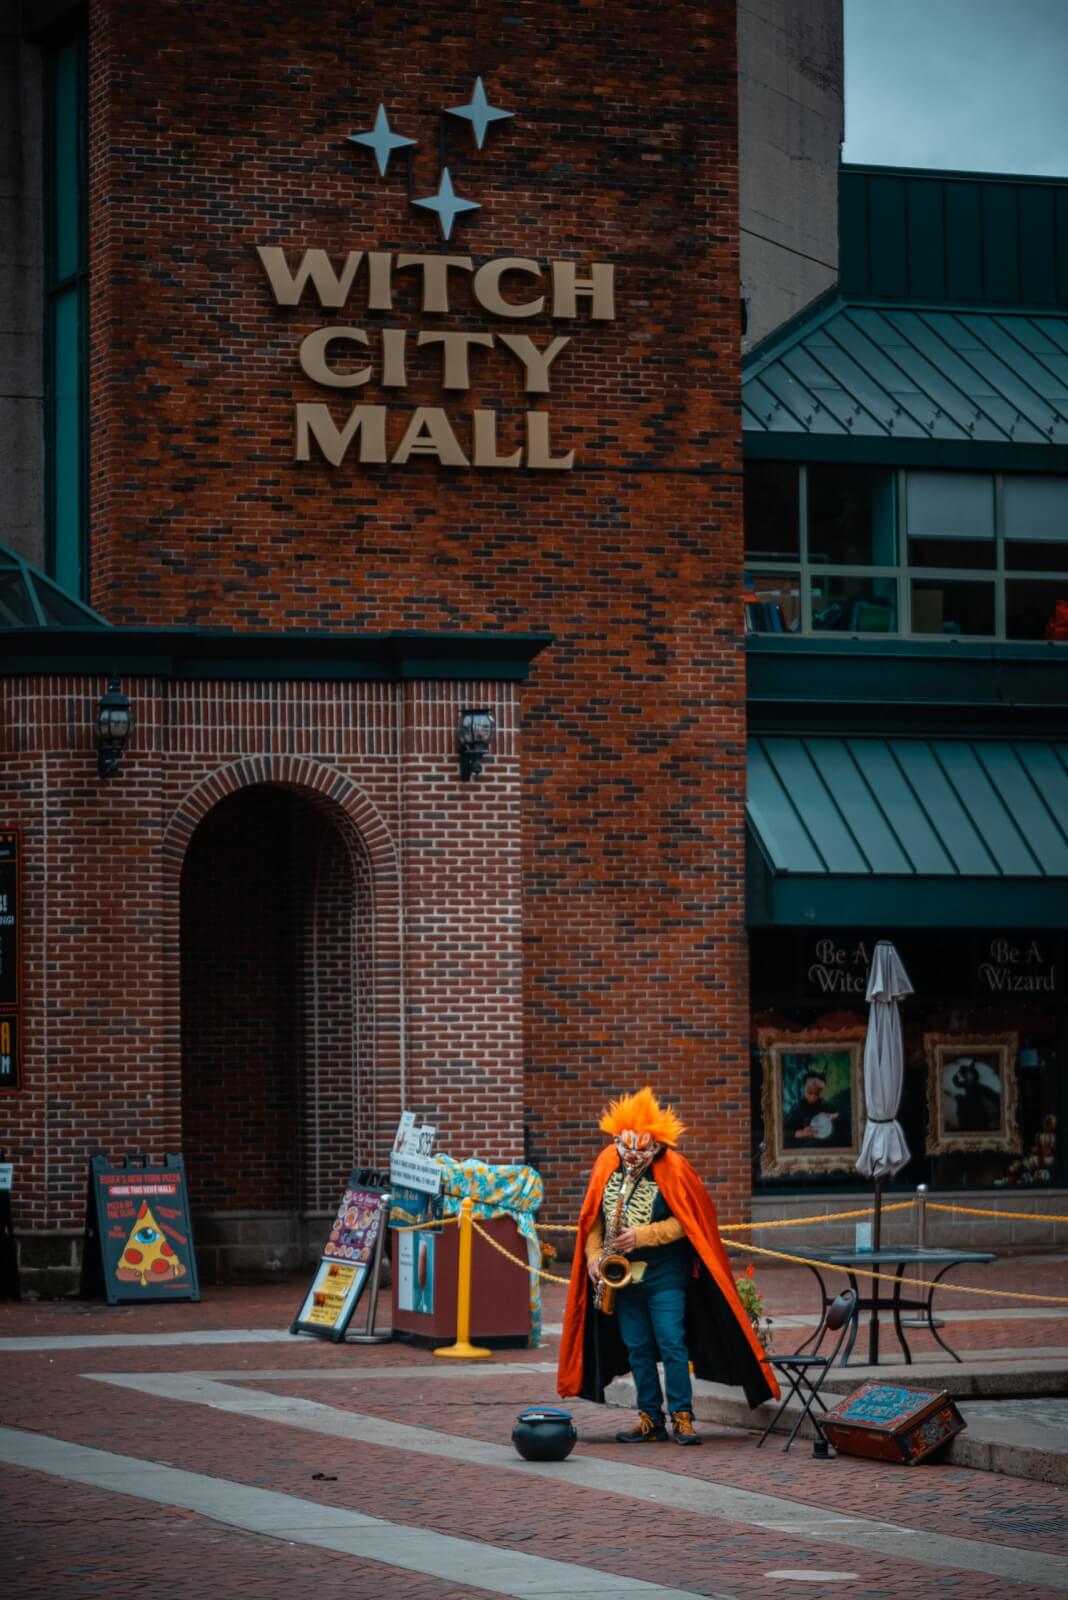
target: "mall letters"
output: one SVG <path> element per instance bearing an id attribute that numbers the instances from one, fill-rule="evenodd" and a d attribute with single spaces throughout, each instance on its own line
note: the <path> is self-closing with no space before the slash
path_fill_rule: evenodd
<path id="1" fill-rule="evenodd" d="M 476 267 L 471 257 L 350 250 L 338 266 L 323 249 L 306 249 L 292 267 L 282 247 L 260 245 L 256 249 L 277 306 L 299 306 L 309 284 L 323 309 L 344 309 L 357 288 L 364 294 L 367 312 L 394 312 L 395 274 L 418 273 L 424 314 L 444 314 L 458 309 L 457 296 L 495 318 L 512 322 L 547 313 L 557 320 L 574 320 L 584 311 L 593 322 L 615 320 L 614 269 L 611 264 L 553 261 L 546 268 L 529 257 L 496 257 Z M 573 339 L 561 333 L 540 341 L 516 332 L 361 327 L 335 322 L 306 334 L 297 352 L 301 369 L 310 380 L 328 389 L 355 389 L 371 383 L 390 391 L 408 387 L 410 363 L 433 361 L 443 390 L 469 390 L 473 363 L 505 358 L 528 394 L 549 394 L 553 365 Z M 404 465 L 414 456 L 432 456 L 445 466 L 570 470 L 575 451 L 553 453 L 548 412 L 530 409 L 524 413 L 521 442 L 499 447 L 497 411 L 476 407 L 459 432 L 444 407 L 418 406 L 404 416 L 399 437 L 389 427 L 390 407 L 377 403 L 358 403 L 340 423 L 326 403 L 297 401 L 295 411 L 295 459 L 311 460 L 313 440 L 328 463 L 339 467 L 354 446 L 359 463 Z M 527 299 L 505 298 L 503 280 Z M 514 288 L 516 281 L 525 281 L 525 291 Z"/>

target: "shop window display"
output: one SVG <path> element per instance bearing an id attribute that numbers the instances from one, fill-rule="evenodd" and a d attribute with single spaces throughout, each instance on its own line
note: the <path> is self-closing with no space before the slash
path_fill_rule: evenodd
<path id="1" fill-rule="evenodd" d="M 823 1080 L 819 1098 L 840 1102 L 844 1084 L 830 1081 L 826 1056 L 832 1042 L 863 1036 L 869 1011 L 864 997 L 872 950 L 879 937 L 892 937 L 916 990 L 902 1006 L 905 1082 L 899 1116 L 912 1157 L 895 1182 L 905 1188 L 924 1182 L 936 1189 L 1064 1185 L 1063 1129 L 1067 1088 L 1059 1067 L 1068 1020 L 1061 978 L 1068 942 L 1063 933 L 948 930 L 853 931 L 761 930 L 751 935 L 753 1175 L 757 1189 L 865 1187 L 838 1141 L 840 1118 L 810 1118 L 824 1137 L 798 1140 L 795 1125 L 815 1087 L 798 1077 L 803 1055 Z M 863 1112 L 862 1068 L 854 1068 Z"/>

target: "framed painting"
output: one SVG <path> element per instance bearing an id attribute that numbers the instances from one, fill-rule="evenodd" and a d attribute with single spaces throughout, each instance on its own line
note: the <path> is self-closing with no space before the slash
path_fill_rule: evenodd
<path id="1" fill-rule="evenodd" d="M 975 1151 L 1019 1152 L 1020 1145 L 1017 1117 L 1017 1080 L 1018 1034 L 1010 1032 L 983 1036 L 924 1034 L 928 1090 L 928 1124 L 926 1148 L 928 1154 Z"/>
<path id="2" fill-rule="evenodd" d="M 866 1123 L 862 1077 L 865 1031 L 860 1029 L 830 1034 L 807 1034 L 777 1029 L 763 1029 L 757 1034 L 763 1065 L 762 1095 L 764 1138 L 761 1154 L 761 1175 L 779 1177 L 848 1171 L 856 1165 Z"/>

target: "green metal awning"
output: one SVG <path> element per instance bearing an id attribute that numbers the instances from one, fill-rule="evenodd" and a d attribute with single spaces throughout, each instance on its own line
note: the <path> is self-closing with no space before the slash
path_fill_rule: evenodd
<path id="1" fill-rule="evenodd" d="M 1044 927 L 1068 925 L 1068 743 L 920 738 L 762 736 L 750 739 L 748 763 L 748 918 L 751 925 L 1007 926 Z"/>
<path id="2" fill-rule="evenodd" d="M 746 454 L 764 457 L 884 461 L 897 465 L 981 466 L 988 470 L 1064 470 L 1068 459 L 1068 315 L 1055 311 L 905 305 L 830 296 L 815 305 L 753 351 L 743 363 L 743 408 Z"/>

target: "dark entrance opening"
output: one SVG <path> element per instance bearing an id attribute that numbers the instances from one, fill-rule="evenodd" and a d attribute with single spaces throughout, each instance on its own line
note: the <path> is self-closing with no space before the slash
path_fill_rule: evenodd
<path id="1" fill-rule="evenodd" d="M 355 923 L 357 890 L 350 851 L 341 830 L 320 806 L 279 785 L 252 786 L 220 802 L 200 824 L 189 845 L 181 883 L 181 962 L 183 1146 L 205 1277 L 270 1266 L 298 1267 L 303 1251 L 301 1217 L 328 1203 L 349 1169 L 357 1095 L 358 1035 Z"/>

